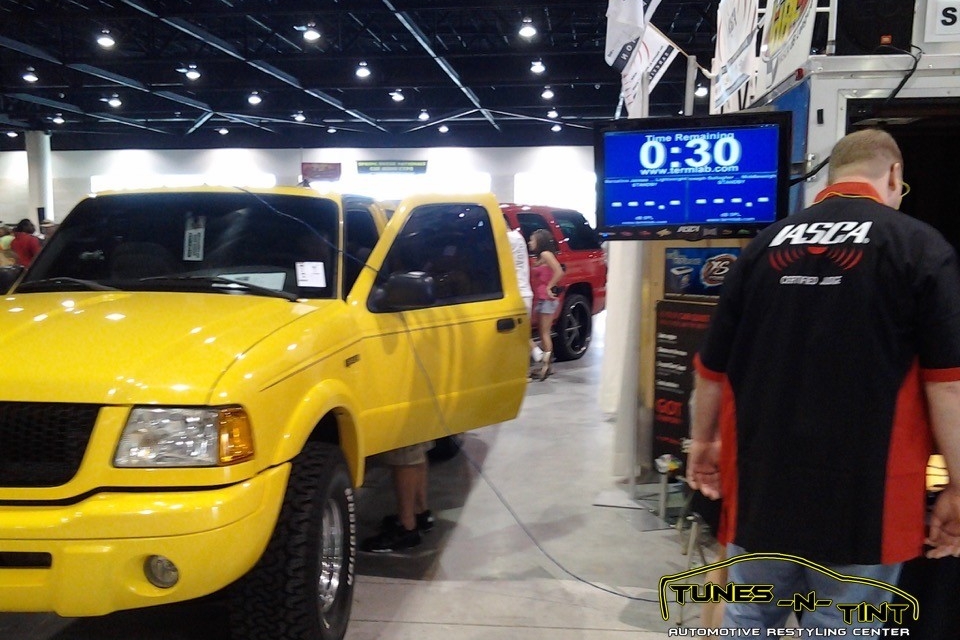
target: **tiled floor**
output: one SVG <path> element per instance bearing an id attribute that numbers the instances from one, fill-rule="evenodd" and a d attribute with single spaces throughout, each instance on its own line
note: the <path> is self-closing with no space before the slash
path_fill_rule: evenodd
<path id="1" fill-rule="evenodd" d="M 431 506 L 438 519 L 437 526 L 412 553 L 384 556 L 362 555 L 348 640 L 514 639 L 519 640 L 597 640 L 662 638 L 681 614 L 695 624 L 696 610 L 672 607 L 670 622 L 661 619 L 657 596 L 658 578 L 687 569 L 678 534 L 649 511 L 654 502 L 634 504 L 634 508 L 607 506 L 610 497 L 624 494 L 625 485 L 612 475 L 613 422 L 598 409 L 597 396 L 603 336 L 601 315 L 594 343 L 583 360 L 556 365 L 556 374 L 544 382 L 532 382 L 519 419 L 466 434 L 462 454 L 431 467 Z M 227 640 L 220 612 L 210 605 L 192 605 L 116 614 L 99 619 L 67 620 L 48 615 L 0 614 L 0 638 L 7 640 Z M 369 535 L 383 514 L 394 510 L 387 470 L 374 467 L 359 494 L 360 535 Z M 655 486 L 641 485 L 640 496 L 655 495 Z"/>

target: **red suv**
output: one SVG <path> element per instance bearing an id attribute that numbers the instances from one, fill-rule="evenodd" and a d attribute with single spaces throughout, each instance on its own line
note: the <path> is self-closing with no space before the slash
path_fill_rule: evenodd
<path id="1" fill-rule="evenodd" d="M 550 207 L 509 204 L 501 204 L 501 209 L 510 228 L 519 229 L 527 240 L 536 229 L 548 229 L 558 244 L 557 256 L 566 273 L 560 283 L 566 288 L 561 297 L 561 310 L 554 326 L 554 352 L 557 360 L 574 360 L 583 356 L 590 343 L 592 331 L 592 316 L 605 308 L 607 267 L 605 255 L 598 236 L 582 214 L 574 210 Z"/>

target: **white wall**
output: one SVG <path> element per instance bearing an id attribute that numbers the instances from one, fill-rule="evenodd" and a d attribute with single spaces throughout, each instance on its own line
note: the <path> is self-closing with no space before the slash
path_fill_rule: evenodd
<path id="1" fill-rule="evenodd" d="M 357 187 L 382 187 L 383 193 L 370 193 L 385 199 L 392 190 L 423 183 L 415 176 L 400 181 L 394 176 L 381 176 L 379 181 L 356 174 L 356 160 L 427 160 L 427 176 L 433 184 L 453 185 L 458 179 L 470 184 L 483 184 L 503 202 L 522 200 L 527 204 L 546 204 L 580 209 L 590 220 L 594 219 L 593 154 L 592 147 L 577 147 L 501 148 L 311 149 L 120 150 L 110 151 L 54 151 L 52 155 L 54 208 L 53 219 L 61 220 L 77 202 L 91 192 L 91 179 L 95 176 L 111 181 L 126 178 L 143 182 L 151 176 L 217 176 L 237 179 L 237 184 L 261 183 L 265 176 L 274 176 L 277 185 L 295 185 L 300 179 L 300 162 L 341 163 L 343 181 L 350 191 L 358 192 Z M 27 214 L 28 198 L 27 161 L 26 152 L 1 152 L 0 157 L 0 222 L 15 222 Z"/>
<path id="2" fill-rule="evenodd" d="M 28 202 L 28 168 L 26 152 L 1 152 L 0 157 L 0 222 L 14 224 L 28 214 L 29 207 Z"/>

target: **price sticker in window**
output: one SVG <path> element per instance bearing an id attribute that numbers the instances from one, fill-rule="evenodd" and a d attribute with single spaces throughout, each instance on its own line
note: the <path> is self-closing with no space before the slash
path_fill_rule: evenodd
<path id="1" fill-rule="evenodd" d="M 183 261 L 193 261 L 198 262 L 203 260 L 204 248 L 205 224 L 205 216 L 194 217 L 191 215 L 187 217 L 184 236 L 183 257 Z"/>
<path id="2" fill-rule="evenodd" d="M 327 286 L 325 274 L 325 266 L 323 262 L 295 262 L 297 285 L 303 287 L 309 287 L 322 288 Z"/>

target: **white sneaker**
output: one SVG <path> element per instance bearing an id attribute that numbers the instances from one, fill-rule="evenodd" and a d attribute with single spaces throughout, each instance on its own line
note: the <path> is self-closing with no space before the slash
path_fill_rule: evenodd
<path id="1" fill-rule="evenodd" d="M 542 362 L 544 351 L 538 346 L 534 346 L 532 350 L 532 357 L 533 361 L 538 362 Z"/>

